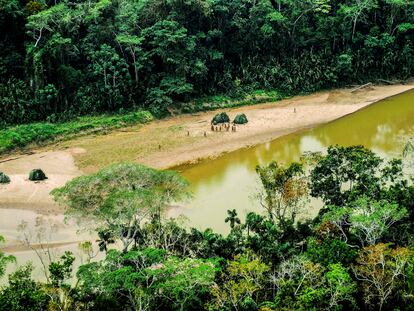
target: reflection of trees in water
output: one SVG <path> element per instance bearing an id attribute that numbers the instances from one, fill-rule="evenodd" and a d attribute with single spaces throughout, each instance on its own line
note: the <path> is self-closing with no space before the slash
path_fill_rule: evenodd
<path id="1" fill-rule="evenodd" d="M 414 93 L 411 92 L 400 96 L 394 97 L 364 109 L 359 112 L 320 127 L 312 131 L 311 135 L 317 139 L 325 146 L 336 144 L 348 146 L 358 144 L 378 151 L 385 154 L 397 150 L 395 149 L 400 147 L 396 138 L 399 133 L 408 131 L 413 124 L 414 114 L 414 106 L 410 103 Z"/>
<path id="2" fill-rule="evenodd" d="M 231 174 L 250 166 L 248 157 L 240 153 L 236 154 L 228 154 L 216 159 L 203 161 L 197 165 L 182 169 L 182 174 L 190 183 L 192 191 L 196 193 L 198 192 L 200 187 L 213 187 L 222 184 L 229 174 Z"/>
<path id="3" fill-rule="evenodd" d="M 300 143 L 301 135 L 297 134 L 292 134 L 280 138 L 270 143 L 267 148 L 263 148 L 263 146 L 257 146 L 257 155 L 258 161 L 253 165 L 255 166 L 258 164 L 266 164 L 274 160 L 280 163 L 288 164 L 294 161 L 298 161 L 300 157 L 301 153 L 301 147 Z"/>
<path id="4" fill-rule="evenodd" d="M 235 172 L 245 170 L 245 179 L 252 180 L 252 175 L 256 176 L 255 169 L 258 164 L 265 164 L 275 160 L 279 162 L 288 163 L 299 160 L 301 154 L 300 137 L 296 134 L 292 134 L 281 138 L 270 143 L 261 144 L 250 148 L 242 149 L 226 154 L 216 159 L 203 161 L 196 165 L 178 168 L 182 170 L 183 176 L 189 180 L 193 191 L 197 192 L 200 186 L 209 187 L 221 184 L 227 179 L 229 174 L 237 175 L 240 179 L 240 175 Z M 240 182 L 239 178 L 233 182 Z"/>

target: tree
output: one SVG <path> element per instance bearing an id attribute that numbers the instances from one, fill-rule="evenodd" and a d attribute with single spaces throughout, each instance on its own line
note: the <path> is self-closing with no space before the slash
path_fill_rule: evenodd
<path id="1" fill-rule="evenodd" d="M 63 282 L 71 277 L 73 261 L 74 263 L 75 259 L 75 258 L 71 252 L 66 251 L 61 257 L 59 261 L 52 262 L 49 266 L 49 270 L 50 274 L 51 282 L 53 286 L 58 287 L 62 286 Z"/>
<path id="2" fill-rule="evenodd" d="M 355 39 L 354 38 L 358 21 L 366 16 L 365 14 L 369 12 L 377 7 L 377 0 L 357 0 L 351 5 L 342 5 L 340 11 L 340 12 L 346 16 L 346 18 L 350 18 L 352 22 L 352 35 L 351 40 Z"/>
<path id="3" fill-rule="evenodd" d="M 383 237 L 393 224 L 407 216 L 408 212 L 405 208 L 401 208 L 396 204 L 392 204 L 385 201 L 372 201 L 365 197 L 359 199 L 347 206 L 332 211 L 324 215 L 324 219 L 336 225 L 343 235 L 346 242 L 348 239 L 346 232 L 349 227 L 349 232 L 358 238 L 362 246 L 375 244 Z"/>
<path id="4" fill-rule="evenodd" d="M 137 62 L 137 53 L 141 51 L 141 49 L 139 48 L 142 38 L 136 36 L 121 34 L 123 35 L 118 35 L 116 38 L 119 43 L 126 46 L 130 53 L 131 57 L 133 61 L 134 70 L 135 84 L 138 85 L 139 76 L 138 73 L 139 70 Z"/>
<path id="5" fill-rule="evenodd" d="M 403 284 L 406 273 L 407 266 L 412 263 L 408 260 L 412 255 L 409 249 L 402 247 L 392 248 L 390 244 L 379 243 L 379 244 L 367 246 L 360 251 L 357 262 L 353 267 L 354 274 L 358 280 L 362 283 L 365 303 L 371 306 L 377 306 L 379 310 L 383 309 L 390 298 L 395 294 L 397 289 Z"/>
<path id="6" fill-rule="evenodd" d="M 25 311 L 29 311 L 46 310 L 48 303 L 48 297 L 45 292 L 41 287 L 41 286 L 31 279 L 31 275 L 33 268 L 30 264 L 19 268 L 9 276 L 8 286 L 4 288 L 0 291 L 0 305 L 2 310 Z"/>
<path id="7" fill-rule="evenodd" d="M 102 44 L 98 50 L 94 50 L 90 52 L 91 71 L 96 80 L 96 91 L 104 96 L 99 96 L 101 102 L 105 104 L 104 107 L 111 109 L 119 108 L 123 106 L 128 106 L 124 104 L 128 102 L 128 98 L 125 98 L 126 92 L 129 86 L 130 81 L 130 77 L 128 73 L 128 67 L 125 61 L 118 54 L 114 48 L 106 44 Z"/>
<path id="8" fill-rule="evenodd" d="M 242 305 L 251 300 L 257 302 L 261 291 L 263 291 L 266 285 L 266 276 L 270 269 L 270 268 L 258 258 L 245 254 L 236 256 L 233 261 L 228 261 L 226 270 L 222 274 L 223 282 L 214 286 L 212 290 L 213 299 L 211 302 L 211 307 L 215 309 L 226 310 L 240 310 Z"/>
<path id="9" fill-rule="evenodd" d="M 321 240 L 314 238 L 309 238 L 307 242 L 307 246 L 306 255 L 314 262 L 327 266 L 330 264 L 340 263 L 344 265 L 348 264 L 354 261 L 358 252 L 355 249 L 350 247 L 347 243 L 340 239 L 336 238 L 332 238 L 328 237 Z"/>
<path id="10" fill-rule="evenodd" d="M 155 295 L 165 298 L 172 303 L 173 309 L 180 310 L 197 309 L 202 307 L 202 297 L 209 293 L 212 285 L 214 284 L 215 277 L 217 270 L 217 263 L 213 260 L 206 260 L 186 258 L 182 260 L 178 258 L 171 257 L 159 266 L 149 267 L 146 272 L 154 279 L 154 283 L 151 287 Z"/>
<path id="11" fill-rule="evenodd" d="M 150 310 L 155 297 L 150 289 L 155 280 L 147 269 L 158 267 L 164 262 L 166 255 L 165 251 L 157 249 L 148 248 L 138 251 L 131 251 L 124 253 L 114 250 L 109 250 L 104 260 L 96 262 L 89 263 L 80 267 L 77 273 L 79 281 L 79 291 L 82 297 L 96 297 L 95 302 L 98 308 L 104 309 L 108 308 L 108 304 L 116 309 L 130 308 L 141 311 Z"/>
<path id="12" fill-rule="evenodd" d="M 402 177 L 402 172 L 401 161 L 397 160 L 392 160 L 386 163 L 381 158 L 371 151 L 361 146 L 342 147 L 337 145 L 328 147 L 327 155 L 322 158 L 311 172 L 311 178 L 310 187 L 312 196 L 321 198 L 325 204 L 331 205 L 342 206 L 362 196 L 366 196 L 375 199 L 380 199 L 384 191 L 399 183 Z"/>
<path id="13" fill-rule="evenodd" d="M 355 304 L 355 300 L 354 295 L 357 289 L 354 281 L 353 281 L 346 268 L 345 268 L 340 264 L 330 264 L 328 273 L 327 271 L 325 275 L 327 284 L 329 301 L 328 309 L 330 310 L 334 309 L 338 310 L 342 309 L 341 303 L 346 301 L 353 305 Z"/>
<path id="14" fill-rule="evenodd" d="M 186 198 L 188 194 L 186 181 L 173 172 L 165 171 L 159 171 L 136 164 L 123 163 L 110 166 L 95 174 L 79 177 L 69 182 L 63 188 L 55 189 L 52 193 L 56 201 L 68 206 L 67 215 L 84 223 L 89 221 L 89 225 L 97 231 L 109 230 L 113 236 L 122 241 L 124 251 L 127 251 L 139 233 L 142 220 L 159 219 L 168 203 Z"/>
<path id="15" fill-rule="evenodd" d="M 50 275 L 48 267 L 56 258 L 56 254 L 51 246 L 51 241 L 53 240 L 53 236 L 57 233 L 58 226 L 54 220 L 49 218 L 40 216 L 36 217 L 33 229 L 27 222 L 23 221 L 20 223 L 17 229 L 20 233 L 19 239 L 22 245 L 23 245 L 32 251 L 40 261 L 43 274 L 44 274 L 47 283 L 50 283 Z"/>
<path id="16" fill-rule="evenodd" d="M 366 0 L 344 1 L 316 0 L 262 0 L 206 1 L 192 0 L 184 1 L 80 0 L 36 0 L 30 1 L 0 0 L 0 27 L 3 31 L 0 36 L 0 85 L 16 80 L 25 83 L 24 95 L 32 105 L 28 111 L 18 109 L 11 100 L 1 101 L 6 107 L 7 125 L 31 122 L 51 118 L 60 120 L 91 113 L 116 112 L 120 109 L 143 108 L 149 107 L 154 114 L 162 116 L 172 109 L 181 110 L 182 101 L 187 103 L 190 108 L 200 98 L 211 97 L 216 107 L 224 100 L 221 94 L 231 97 L 257 99 L 252 89 L 274 89 L 283 94 L 290 95 L 379 79 L 405 79 L 412 76 L 414 68 L 412 35 L 414 8 L 410 0 Z M 47 102 L 37 92 L 49 85 L 53 85 L 57 93 L 53 101 Z M 9 94 L 3 98 L 13 99 L 15 91 L 7 86 Z M 210 103 L 204 103 L 196 109 L 211 109 Z"/>
<path id="17" fill-rule="evenodd" d="M 237 216 L 237 212 L 234 208 L 233 210 L 227 210 L 228 218 L 227 216 L 225 220 L 226 224 L 228 221 L 230 224 L 230 228 L 233 229 L 236 224 L 240 224 L 240 220 Z"/>
<path id="18" fill-rule="evenodd" d="M 108 250 L 108 245 L 115 243 L 115 241 L 113 238 L 113 232 L 112 232 L 109 230 L 100 230 L 102 231 L 98 231 L 98 235 L 99 239 L 95 242 L 98 242 L 99 250 L 107 252 Z"/>
<path id="19" fill-rule="evenodd" d="M 6 254 L 0 251 L 0 278 L 2 278 L 3 277 L 6 270 L 7 265 L 15 261 L 15 257 L 10 255 L 6 255 Z M 5 241 L 4 237 L 2 236 L 0 236 L 0 244 L 4 243 Z"/>
<path id="20" fill-rule="evenodd" d="M 307 188 L 307 182 L 302 167 L 299 163 L 294 163 L 286 168 L 278 165 L 276 162 L 273 162 L 267 166 L 257 166 L 256 171 L 260 178 L 261 183 L 263 187 L 263 192 L 259 194 L 260 204 L 264 207 L 268 214 L 270 219 L 274 220 L 284 229 L 295 224 L 296 217 L 303 208 L 306 202 L 308 193 Z"/>
<path id="21" fill-rule="evenodd" d="M 386 233 L 393 224 L 407 216 L 408 212 L 405 208 L 401 208 L 396 204 L 391 204 L 387 202 L 369 202 L 366 198 L 362 198 L 354 203 L 349 217 L 349 221 L 351 225 L 351 232 L 355 234 L 359 239 L 362 245 L 373 245 Z"/>
<path id="22" fill-rule="evenodd" d="M 341 264 L 330 264 L 327 269 L 318 264 L 313 263 L 305 258 L 297 256 L 282 263 L 272 276 L 271 281 L 277 287 L 276 304 L 279 309 L 284 307 L 304 310 L 316 308 L 319 310 L 342 310 L 347 306 L 352 307 L 355 303 L 354 295 L 356 291 L 356 286 L 348 272 Z"/>

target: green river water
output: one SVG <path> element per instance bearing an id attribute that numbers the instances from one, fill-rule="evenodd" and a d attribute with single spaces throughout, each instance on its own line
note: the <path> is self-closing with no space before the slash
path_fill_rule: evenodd
<path id="1" fill-rule="evenodd" d="M 414 90 L 406 93 L 386 99 L 345 117 L 310 130 L 303 131 L 279 138 L 267 143 L 229 153 L 216 159 L 203 161 L 195 165 L 180 167 L 176 168 L 190 183 L 194 198 L 183 207 L 173 213 L 177 214 L 182 213 L 187 217 L 190 226 L 202 229 L 209 227 L 223 233 L 228 232 L 228 226 L 224 221 L 227 210 L 235 208 L 243 219 L 247 211 L 261 211 L 257 202 L 253 197 L 259 188 L 259 183 L 255 171 L 256 164 L 266 164 L 273 160 L 283 163 L 298 161 L 303 153 L 307 151 L 325 151 L 328 145 L 338 144 L 346 146 L 353 145 L 363 145 L 385 157 L 397 157 L 401 155 L 402 145 L 401 137 L 408 134 L 414 125 Z M 312 216 L 316 214 L 320 206 L 318 202 L 314 200 L 309 204 L 307 215 Z"/>

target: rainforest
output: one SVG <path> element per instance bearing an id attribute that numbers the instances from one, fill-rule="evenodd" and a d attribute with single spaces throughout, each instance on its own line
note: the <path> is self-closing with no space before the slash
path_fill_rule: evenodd
<path id="1" fill-rule="evenodd" d="M 414 0 L 0 0 L 0 311 L 189 310 L 262 311 L 297 310 L 414 310 Z"/>

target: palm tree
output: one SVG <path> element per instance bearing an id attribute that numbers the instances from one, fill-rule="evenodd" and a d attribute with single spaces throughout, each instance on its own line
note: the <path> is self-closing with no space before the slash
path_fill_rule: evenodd
<path id="1" fill-rule="evenodd" d="M 113 239 L 112 234 L 109 230 L 103 230 L 98 232 L 99 239 L 97 240 L 100 251 L 104 251 L 107 252 L 107 248 L 109 244 L 111 244 L 115 243 L 115 240 Z"/>
<path id="2" fill-rule="evenodd" d="M 240 224 L 241 222 L 239 218 L 237 217 L 237 213 L 235 209 L 231 210 L 227 210 L 228 217 L 225 220 L 226 224 L 228 222 L 230 222 L 230 226 L 232 230 L 236 224 Z"/>

